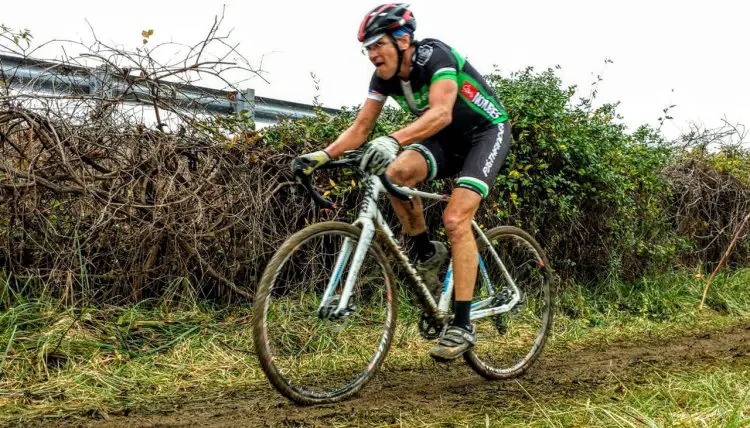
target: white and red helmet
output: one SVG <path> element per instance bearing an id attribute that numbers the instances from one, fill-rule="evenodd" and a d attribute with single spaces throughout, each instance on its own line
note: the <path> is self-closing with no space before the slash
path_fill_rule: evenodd
<path id="1" fill-rule="evenodd" d="M 413 14 L 408 8 L 409 4 L 398 4 L 390 3 L 376 7 L 366 14 L 360 25 L 358 35 L 358 40 L 366 46 L 373 43 L 379 39 L 385 34 L 391 34 L 395 32 L 404 31 L 412 35 L 416 28 L 416 20 Z"/>

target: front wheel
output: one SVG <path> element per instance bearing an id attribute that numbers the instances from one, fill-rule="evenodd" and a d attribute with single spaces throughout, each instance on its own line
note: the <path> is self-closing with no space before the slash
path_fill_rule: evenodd
<path id="1" fill-rule="evenodd" d="M 341 401 L 355 394 L 372 378 L 384 359 L 390 346 L 396 322 L 396 292 L 394 279 L 384 253 L 376 243 L 372 242 L 364 258 L 346 310 L 332 317 L 340 298 L 361 232 L 360 228 L 342 222 L 327 222 L 309 226 L 293 235 L 277 250 L 265 270 L 255 296 L 253 313 L 254 345 L 261 367 L 274 387 L 286 397 L 300 404 L 317 404 Z M 338 278 L 335 286 L 323 301 L 326 288 L 331 278 Z M 350 255 L 345 263 L 341 261 L 342 248 L 349 248 L 343 252 Z"/>
<path id="2" fill-rule="evenodd" d="M 486 237 L 502 263 L 498 263 L 484 240 L 480 238 L 477 244 L 481 261 L 476 288 L 474 302 L 493 301 L 487 308 L 502 306 L 517 296 L 518 302 L 510 311 L 498 315 L 472 320 L 477 335 L 477 342 L 474 348 L 464 355 L 467 362 L 477 373 L 488 379 L 508 379 L 520 376 L 530 368 L 542 351 L 552 326 L 552 307 L 550 285 L 553 279 L 553 272 L 541 247 L 529 234 L 520 229 L 509 226 L 500 226 L 487 231 Z M 511 286 L 507 276 L 515 283 L 515 288 Z"/>

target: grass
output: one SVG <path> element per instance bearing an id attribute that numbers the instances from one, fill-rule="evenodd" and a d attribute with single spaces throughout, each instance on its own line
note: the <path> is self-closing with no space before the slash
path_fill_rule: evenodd
<path id="1" fill-rule="evenodd" d="M 658 372 L 651 376 L 634 379 L 619 379 L 575 397 L 558 397 L 553 400 L 536 399 L 534 389 L 517 382 L 517 389 L 523 392 L 517 398 L 504 396 L 503 402 L 492 405 L 489 400 L 479 411 L 462 409 L 437 416 L 427 413 L 402 416 L 397 422 L 405 426 L 431 425 L 438 426 L 520 426 L 546 427 L 581 426 L 612 427 L 667 427 L 678 426 L 743 427 L 750 426 L 750 370 L 746 367 L 711 368 L 687 372 Z"/>
<path id="2" fill-rule="evenodd" d="M 168 408 L 171 402 L 185 397 L 185 391 L 208 392 L 217 396 L 244 386 L 243 381 L 261 382 L 259 368 L 244 351 L 251 349 L 251 336 L 233 315 L 207 306 L 171 311 L 155 308 L 147 309 L 148 303 L 130 308 L 93 308 L 59 309 L 48 301 L 28 300 L 17 304 L 0 314 L 1 343 L 5 343 L 0 376 L 0 408 L 3 416 L 40 414 L 61 416 L 71 414 L 104 414 L 151 406 L 160 401 Z M 244 349 L 231 349 L 227 343 L 244 346 Z"/>
<path id="3" fill-rule="evenodd" d="M 194 303 L 175 308 L 153 300 L 129 307 L 67 308 L 52 299 L 28 299 L 4 293 L 5 308 L 0 314 L 0 420 L 14 421 L 45 417 L 122 414 L 140 410 L 167 411 L 189 399 L 213 400 L 266 387 L 267 381 L 251 353 L 252 340 L 246 312 Z M 748 426 L 750 367 L 715 366 L 693 371 L 658 372 L 646 377 L 611 382 L 591 394 L 534 401 L 534 385 L 522 385 L 526 399 L 515 408 L 486 408 L 480 412 L 457 408 L 441 416 L 440 422 L 464 425 L 524 425 L 533 419 L 538 425 L 659 426 L 673 425 L 702 426 Z M 615 340 L 629 340 L 645 335 L 668 337 L 698 330 L 722 329 L 750 316 L 750 270 L 743 270 L 714 280 L 705 311 L 697 311 L 703 284 L 686 273 L 671 273 L 629 284 L 614 282 L 597 287 L 569 286 L 558 294 L 554 333 L 544 354 L 558 355 Z M 403 370 L 430 363 L 426 354 L 431 343 L 420 339 L 416 325 L 417 311 L 403 303 L 399 307 L 399 326 L 384 370 Z M 417 411 L 403 417 L 404 424 L 432 423 Z"/>

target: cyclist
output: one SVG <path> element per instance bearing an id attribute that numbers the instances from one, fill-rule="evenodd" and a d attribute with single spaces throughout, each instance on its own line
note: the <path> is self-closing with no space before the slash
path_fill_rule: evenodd
<path id="1" fill-rule="evenodd" d="M 486 198 L 509 149 L 511 132 L 506 111 L 483 78 L 469 63 L 447 44 L 435 39 L 413 40 L 417 22 L 406 4 L 385 4 L 375 8 L 366 14 L 359 27 L 358 37 L 368 58 L 376 68 L 370 82 L 369 93 L 353 124 L 325 149 L 298 157 L 293 163 L 293 168 L 307 174 L 348 150 L 356 149 L 364 144 L 382 110 L 387 97 L 391 96 L 401 107 L 418 117 L 413 123 L 389 135 L 374 139 L 366 146 L 360 165 L 362 169 L 378 175 L 384 172 L 392 182 L 411 187 L 427 180 L 457 176 L 456 185 L 443 215 L 443 220 L 451 247 L 455 292 L 455 316 L 429 354 L 435 359 L 450 360 L 461 355 L 476 343 L 476 335 L 470 320 L 470 308 L 478 266 L 477 248 L 471 224 L 482 199 Z M 417 197 L 412 204 L 391 198 L 391 203 L 416 253 L 416 267 L 435 295 L 440 293 L 438 274 L 448 259 L 448 251 L 442 243 L 430 240 L 424 219 L 422 203 Z"/>

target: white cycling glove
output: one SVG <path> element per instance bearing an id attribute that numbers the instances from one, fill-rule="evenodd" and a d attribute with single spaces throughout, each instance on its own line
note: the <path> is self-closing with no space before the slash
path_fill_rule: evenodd
<path id="1" fill-rule="evenodd" d="M 360 167 L 363 170 L 375 175 L 380 175 L 384 173 L 389 164 L 394 161 L 401 146 L 396 139 L 390 136 L 383 136 L 375 139 L 368 143 L 361 160 Z"/>

